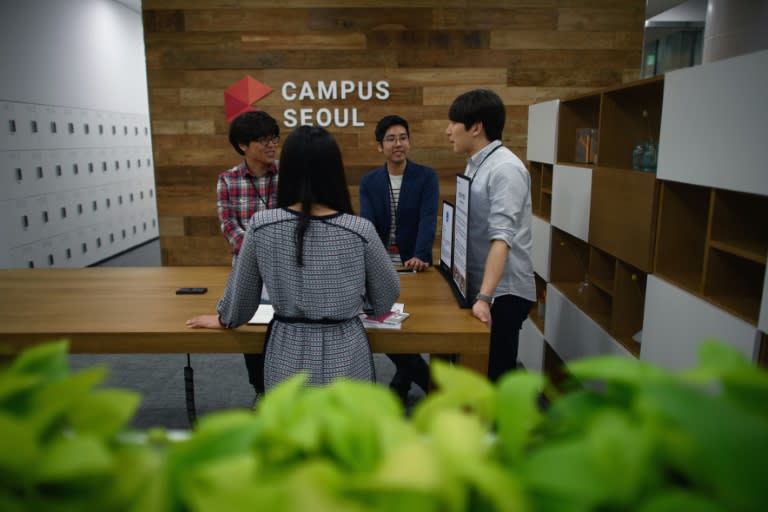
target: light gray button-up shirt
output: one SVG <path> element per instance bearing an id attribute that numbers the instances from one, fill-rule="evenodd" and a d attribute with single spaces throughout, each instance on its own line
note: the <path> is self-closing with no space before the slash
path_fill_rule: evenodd
<path id="1" fill-rule="evenodd" d="M 467 267 L 469 280 L 468 287 L 468 299 L 473 300 L 481 286 L 487 256 L 492 240 L 502 240 L 508 245 L 509 251 L 504 272 L 493 294 L 494 297 L 511 294 L 536 302 L 535 280 L 531 256 L 532 240 L 532 211 L 530 189 L 530 175 L 521 160 L 497 139 L 469 158 L 465 173 L 471 180 L 470 188 Z"/>

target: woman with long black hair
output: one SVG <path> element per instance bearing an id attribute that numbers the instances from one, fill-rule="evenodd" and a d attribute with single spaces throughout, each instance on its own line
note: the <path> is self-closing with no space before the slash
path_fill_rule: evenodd
<path id="1" fill-rule="evenodd" d="M 266 286 L 275 311 L 275 316 L 268 330 L 265 357 L 265 384 L 266 390 L 300 371 L 308 371 L 310 385 L 323 385 L 340 376 L 373 381 L 375 377 L 372 355 L 366 334 L 358 315 L 365 301 L 377 316 L 389 310 L 399 295 L 399 279 L 371 222 L 353 214 L 341 153 L 333 136 L 321 127 L 301 126 L 287 137 L 280 155 L 280 181 L 278 191 L 278 208 L 256 213 L 251 219 L 237 262 L 230 275 L 224 294 L 217 307 L 219 315 L 201 315 L 186 322 L 190 328 L 235 328 L 249 321 L 259 305 L 262 287 Z"/>

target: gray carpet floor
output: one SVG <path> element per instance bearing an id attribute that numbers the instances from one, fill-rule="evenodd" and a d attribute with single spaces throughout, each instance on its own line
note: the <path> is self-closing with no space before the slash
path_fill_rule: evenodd
<path id="1" fill-rule="evenodd" d="M 95 365 L 107 365 L 108 375 L 104 385 L 136 391 L 142 395 L 141 404 L 131 423 L 133 427 L 143 429 L 154 427 L 162 427 L 170 429 L 185 429 L 190 427 L 187 414 L 185 394 L 184 367 L 188 364 L 185 354 L 121 355 L 70 355 L 70 366 L 74 371 Z M 190 358 L 194 376 L 195 390 L 194 396 L 198 419 L 211 412 L 235 408 L 250 408 L 254 398 L 254 392 L 248 381 L 243 356 L 239 354 L 191 354 Z M 159 240 L 154 240 L 101 263 L 96 266 L 161 266 Z M 387 387 L 394 373 L 394 366 L 385 354 L 373 354 L 378 383 Z M 413 384 L 406 403 L 409 408 L 425 395 Z"/>
<path id="2" fill-rule="evenodd" d="M 109 373 L 103 385 L 139 392 L 142 397 L 140 406 L 131 422 L 132 427 L 140 429 L 159 427 L 170 429 L 186 429 L 190 427 L 186 407 L 184 372 L 187 361 L 185 354 L 133 355 L 70 355 L 70 367 L 75 371 L 96 365 L 106 365 Z M 198 419 L 212 412 L 236 408 L 250 408 L 254 399 L 254 392 L 248 381 L 243 356 L 239 354 L 191 354 L 190 361 L 193 369 L 195 406 Z M 388 385 L 394 372 L 394 366 L 384 354 L 374 354 L 377 382 L 384 386 Z M 423 397 L 423 392 L 413 384 L 406 403 L 408 409 Z"/>

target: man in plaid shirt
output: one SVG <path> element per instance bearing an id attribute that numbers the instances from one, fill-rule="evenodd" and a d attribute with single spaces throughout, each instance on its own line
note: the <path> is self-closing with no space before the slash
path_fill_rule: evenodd
<path id="1" fill-rule="evenodd" d="M 275 119 L 265 112 L 256 111 L 241 114 L 232 121 L 229 132 L 229 141 L 236 152 L 244 157 L 241 163 L 219 175 L 217 186 L 217 209 L 221 230 L 231 245 L 234 266 L 250 219 L 256 212 L 276 207 L 277 203 L 278 173 L 277 150 L 279 142 L 279 127 Z M 244 354 L 249 380 L 258 395 L 264 393 L 263 354 Z"/>

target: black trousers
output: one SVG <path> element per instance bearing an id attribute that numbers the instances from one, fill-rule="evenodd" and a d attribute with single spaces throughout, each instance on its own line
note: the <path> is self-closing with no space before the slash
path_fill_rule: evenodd
<path id="1" fill-rule="evenodd" d="M 406 393 L 410 387 L 411 383 L 414 382 L 426 393 L 429 386 L 429 366 L 420 354 L 386 354 L 396 367 L 396 372 L 391 385 Z"/>
<path id="2" fill-rule="evenodd" d="M 504 295 L 495 298 L 491 310 L 491 332 L 488 377 L 492 382 L 496 382 L 506 371 L 514 370 L 517 366 L 517 359 L 519 344 L 519 333 L 523 322 L 527 317 L 531 309 L 533 302 L 514 295 Z"/>
<path id="3" fill-rule="evenodd" d="M 259 393 L 264 393 L 264 354 L 253 354 L 243 353 L 249 381 L 254 388 Z"/>

